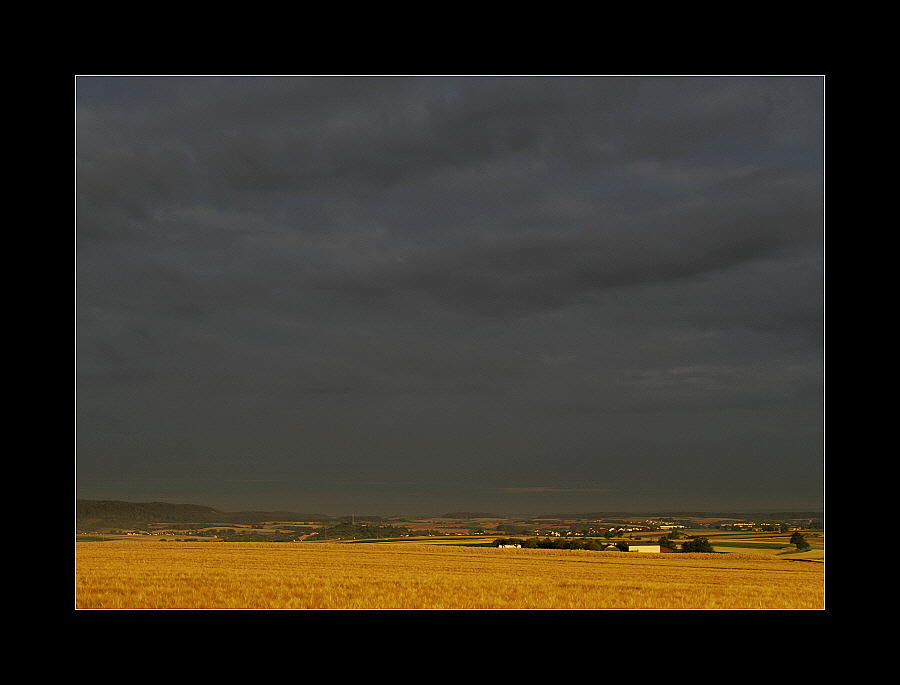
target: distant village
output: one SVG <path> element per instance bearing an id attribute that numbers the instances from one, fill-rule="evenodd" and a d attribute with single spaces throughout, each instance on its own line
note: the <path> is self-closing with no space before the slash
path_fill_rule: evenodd
<path id="1" fill-rule="evenodd" d="M 620 526 L 601 526 L 573 529 L 562 533 L 558 531 L 550 530 L 540 535 L 605 536 L 619 536 L 629 533 L 648 533 L 656 531 L 675 531 L 683 529 L 711 528 L 721 530 L 734 530 L 754 532 L 789 532 L 804 528 L 796 522 L 771 522 L 759 523 L 751 521 L 727 522 L 718 522 L 714 524 L 682 523 L 674 523 L 667 521 L 649 520 L 643 524 L 627 524 Z"/>

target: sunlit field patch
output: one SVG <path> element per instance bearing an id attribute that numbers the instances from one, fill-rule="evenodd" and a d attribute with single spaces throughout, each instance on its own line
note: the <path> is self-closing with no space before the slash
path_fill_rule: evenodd
<path id="1" fill-rule="evenodd" d="M 717 609 L 818 609 L 824 606 L 824 565 L 796 562 L 771 557 L 729 554 L 677 554 L 657 555 L 611 552 L 457 547 L 409 544 L 163 543 L 157 541 L 76 542 L 76 607 L 123 609 L 303 609 Z"/>

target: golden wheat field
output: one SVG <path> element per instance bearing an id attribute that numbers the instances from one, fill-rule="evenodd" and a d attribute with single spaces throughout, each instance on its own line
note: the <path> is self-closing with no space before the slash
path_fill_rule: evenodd
<path id="1" fill-rule="evenodd" d="M 113 541 L 76 543 L 76 609 L 819 609 L 824 608 L 824 565 L 759 556 L 720 554 L 672 554 L 658 555 L 570 550 L 509 549 L 401 544 L 210 543 L 206 542 Z"/>

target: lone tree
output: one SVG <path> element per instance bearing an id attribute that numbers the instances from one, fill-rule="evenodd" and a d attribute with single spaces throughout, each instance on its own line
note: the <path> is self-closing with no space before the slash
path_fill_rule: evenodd
<path id="1" fill-rule="evenodd" d="M 798 531 L 793 533 L 790 539 L 790 544 L 796 545 L 797 551 L 805 551 L 809 550 L 811 546 L 805 539 L 803 535 Z"/>

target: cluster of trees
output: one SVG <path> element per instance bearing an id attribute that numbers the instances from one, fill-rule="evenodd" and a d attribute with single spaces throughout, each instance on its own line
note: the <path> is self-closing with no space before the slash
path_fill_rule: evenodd
<path id="1" fill-rule="evenodd" d="M 371 539 L 405 537 L 412 534 L 408 528 L 402 526 L 388 525 L 377 525 L 346 523 L 340 523 L 324 529 L 313 534 L 309 539 Z M 427 534 L 420 531 L 415 535 Z"/>
<path id="2" fill-rule="evenodd" d="M 303 534 L 279 532 L 269 532 L 239 531 L 232 529 L 227 529 L 214 534 L 218 539 L 227 542 L 291 542 L 295 540 L 304 538 Z"/>
<path id="3" fill-rule="evenodd" d="M 672 532 L 661 537 L 657 540 L 661 547 L 672 551 L 708 553 L 716 552 L 713 548 L 706 537 L 698 537 L 686 539 L 680 546 L 674 541 L 678 538 L 685 537 L 682 533 Z"/>
<path id="4" fill-rule="evenodd" d="M 407 527 L 388 525 L 379 525 L 348 523 L 340 523 L 314 532 L 308 527 L 291 527 L 290 531 L 270 532 L 228 529 L 216 529 L 205 532 L 215 536 L 224 541 L 261 542 L 288 542 L 299 539 L 318 540 L 357 539 L 375 539 L 403 537 L 412 534 Z"/>
<path id="5" fill-rule="evenodd" d="M 713 548 L 706 537 L 697 537 L 685 541 L 681 546 L 681 552 L 708 553 L 716 552 Z"/>
<path id="6" fill-rule="evenodd" d="M 516 538 L 499 538 L 492 543 L 493 546 L 510 545 L 519 545 L 524 548 L 557 549 L 582 549 L 596 551 L 600 551 L 607 548 L 608 544 L 592 538 L 542 538 L 532 537 L 524 540 Z M 613 546 L 622 551 L 628 551 L 628 546 L 626 542 L 620 541 Z"/>

